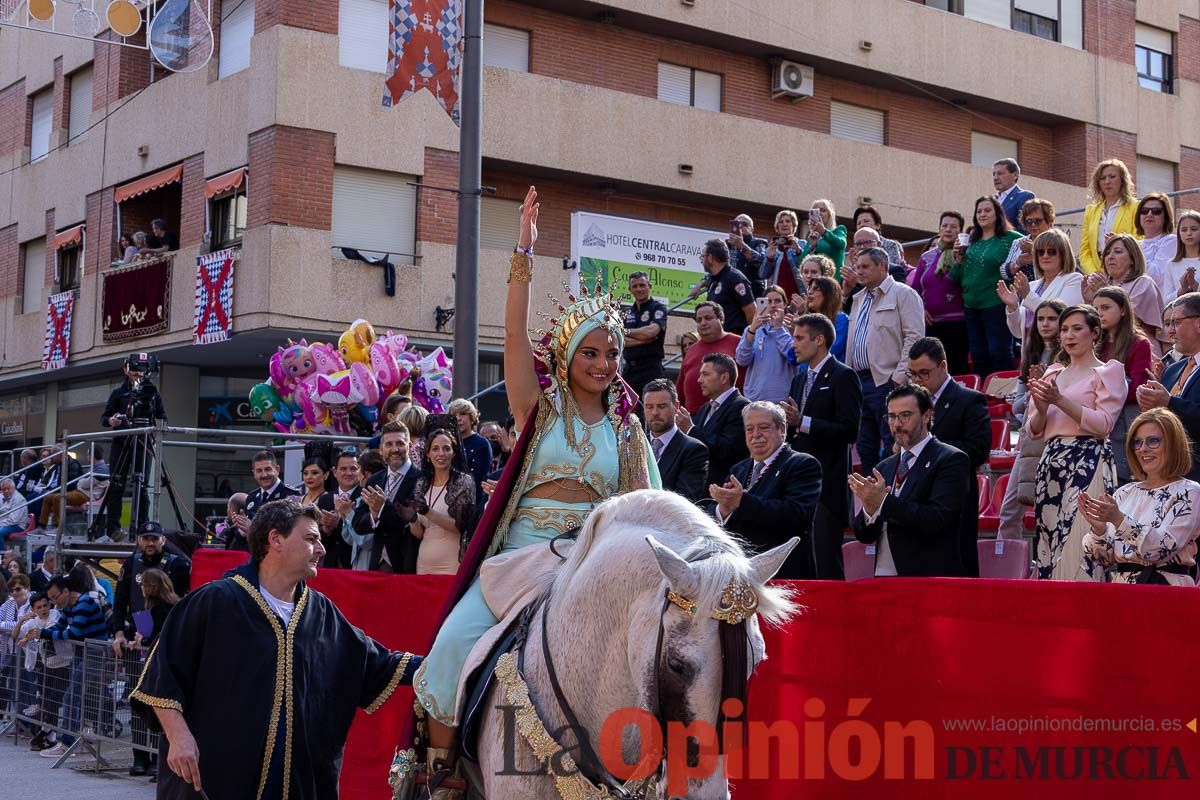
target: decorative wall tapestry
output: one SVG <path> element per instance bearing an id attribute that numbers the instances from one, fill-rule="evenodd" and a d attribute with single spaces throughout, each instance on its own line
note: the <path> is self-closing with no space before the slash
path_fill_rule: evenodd
<path id="1" fill-rule="evenodd" d="M 169 303 L 174 255 L 165 255 L 113 268 L 102 273 L 102 338 L 104 342 L 117 342 L 149 335 L 167 330 L 169 323 Z"/>

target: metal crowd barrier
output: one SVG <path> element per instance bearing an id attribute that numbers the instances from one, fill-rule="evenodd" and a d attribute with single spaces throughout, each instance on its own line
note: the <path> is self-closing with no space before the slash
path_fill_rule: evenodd
<path id="1" fill-rule="evenodd" d="M 148 651 L 140 647 L 123 651 L 120 657 L 114 654 L 110 641 L 36 641 L 19 649 L 7 642 L 0 643 L 0 663 L 0 736 L 12 738 L 17 743 L 38 733 L 53 733 L 60 742 L 69 743 L 66 751 L 52 766 L 58 768 L 81 749 L 94 756 L 94 772 L 114 767 L 103 755 L 106 747 L 111 757 L 114 751 L 140 750 L 153 755 L 158 753 L 158 734 L 147 729 L 139 717 L 131 711 L 128 699 L 140 676 Z"/>

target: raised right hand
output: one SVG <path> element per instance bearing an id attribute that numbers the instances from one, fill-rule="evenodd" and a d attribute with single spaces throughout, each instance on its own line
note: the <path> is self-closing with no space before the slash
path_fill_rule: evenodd
<path id="1" fill-rule="evenodd" d="M 520 232 L 518 242 L 519 246 L 526 249 L 532 248 L 537 239 L 537 220 L 539 208 L 535 186 L 530 186 L 521 208 Z"/>
<path id="2" fill-rule="evenodd" d="M 1015 290 L 1002 280 L 997 280 L 996 289 L 997 294 L 1007 308 L 1011 311 L 1016 311 L 1019 305 L 1019 299 Z"/>
<path id="3" fill-rule="evenodd" d="M 801 421 L 797 405 L 795 400 L 789 396 L 782 402 L 782 407 L 785 414 L 786 423 L 791 426 L 795 426 L 799 425 Z"/>

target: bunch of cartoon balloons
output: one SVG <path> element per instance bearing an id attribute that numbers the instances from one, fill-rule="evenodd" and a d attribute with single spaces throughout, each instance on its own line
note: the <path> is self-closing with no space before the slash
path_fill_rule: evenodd
<path id="1" fill-rule="evenodd" d="M 254 412 L 270 427 L 280 432 L 371 436 L 376 418 L 386 399 L 403 384 L 410 384 L 413 401 L 431 413 L 444 413 L 450 398 L 453 366 L 441 347 L 424 356 L 408 343 L 407 335 L 389 332 L 379 337 L 369 321 L 358 319 L 340 336 L 336 347 L 324 342 L 289 341 L 270 358 L 268 381 L 253 386 L 248 397 Z"/>

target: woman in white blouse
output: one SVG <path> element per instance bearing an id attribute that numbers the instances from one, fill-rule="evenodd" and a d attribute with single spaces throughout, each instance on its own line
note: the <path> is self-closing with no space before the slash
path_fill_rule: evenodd
<path id="1" fill-rule="evenodd" d="M 1181 212 L 1176 230 L 1176 236 L 1170 238 L 1171 246 L 1162 248 L 1156 261 L 1152 262 L 1147 257 L 1147 272 L 1160 288 L 1165 303 L 1171 303 L 1181 295 L 1197 290 L 1197 273 L 1200 268 L 1200 212 L 1189 210 Z"/>
<path id="2" fill-rule="evenodd" d="M 1141 480 L 1118 488 L 1112 496 L 1105 494 L 1094 497 L 1085 492 L 1079 496 L 1079 508 L 1092 529 L 1083 539 L 1084 552 L 1096 563 L 1104 566 L 1111 582 L 1195 586 L 1189 574 L 1195 563 L 1200 525 L 1200 484 L 1185 477 L 1192 464 L 1190 442 L 1181 420 L 1172 411 L 1156 407 L 1139 415 L 1130 428 L 1126 443 L 1126 450 L 1131 470 Z"/>
<path id="3" fill-rule="evenodd" d="M 1169 197 L 1160 192 L 1151 192 L 1142 197 L 1135 210 L 1135 228 L 1138 235 L 1143 237 L 1139 242 L 1147 268 L 1147 273 L 1163 288 L 1159 275 L 1162 265 L 1170 261 L 1174 256 L 1177 248 L 1175 232 L 1176 228 L 1172 204 Z"/>
<path id="4" fill-rule="evenodd" d="M 1011 288 L 1003 281 L 997 282 L 997 293 L 1006 306 L 1006 321 L 1010 331 L 1018 340 L 1023 339 L 1025 331 L 1032 325 L 1037 308 L 1046 300 L 1061 299 L 1067 307 L 1082 303 L 1083 275 L 1079 272 L 1069 237 L 1059 229 L 1051 228 L 1038 235 L 1033 244 L 1034 266 L 1038 278 L 1031 283 L 1023 273 L 1016 273 Z"/>

